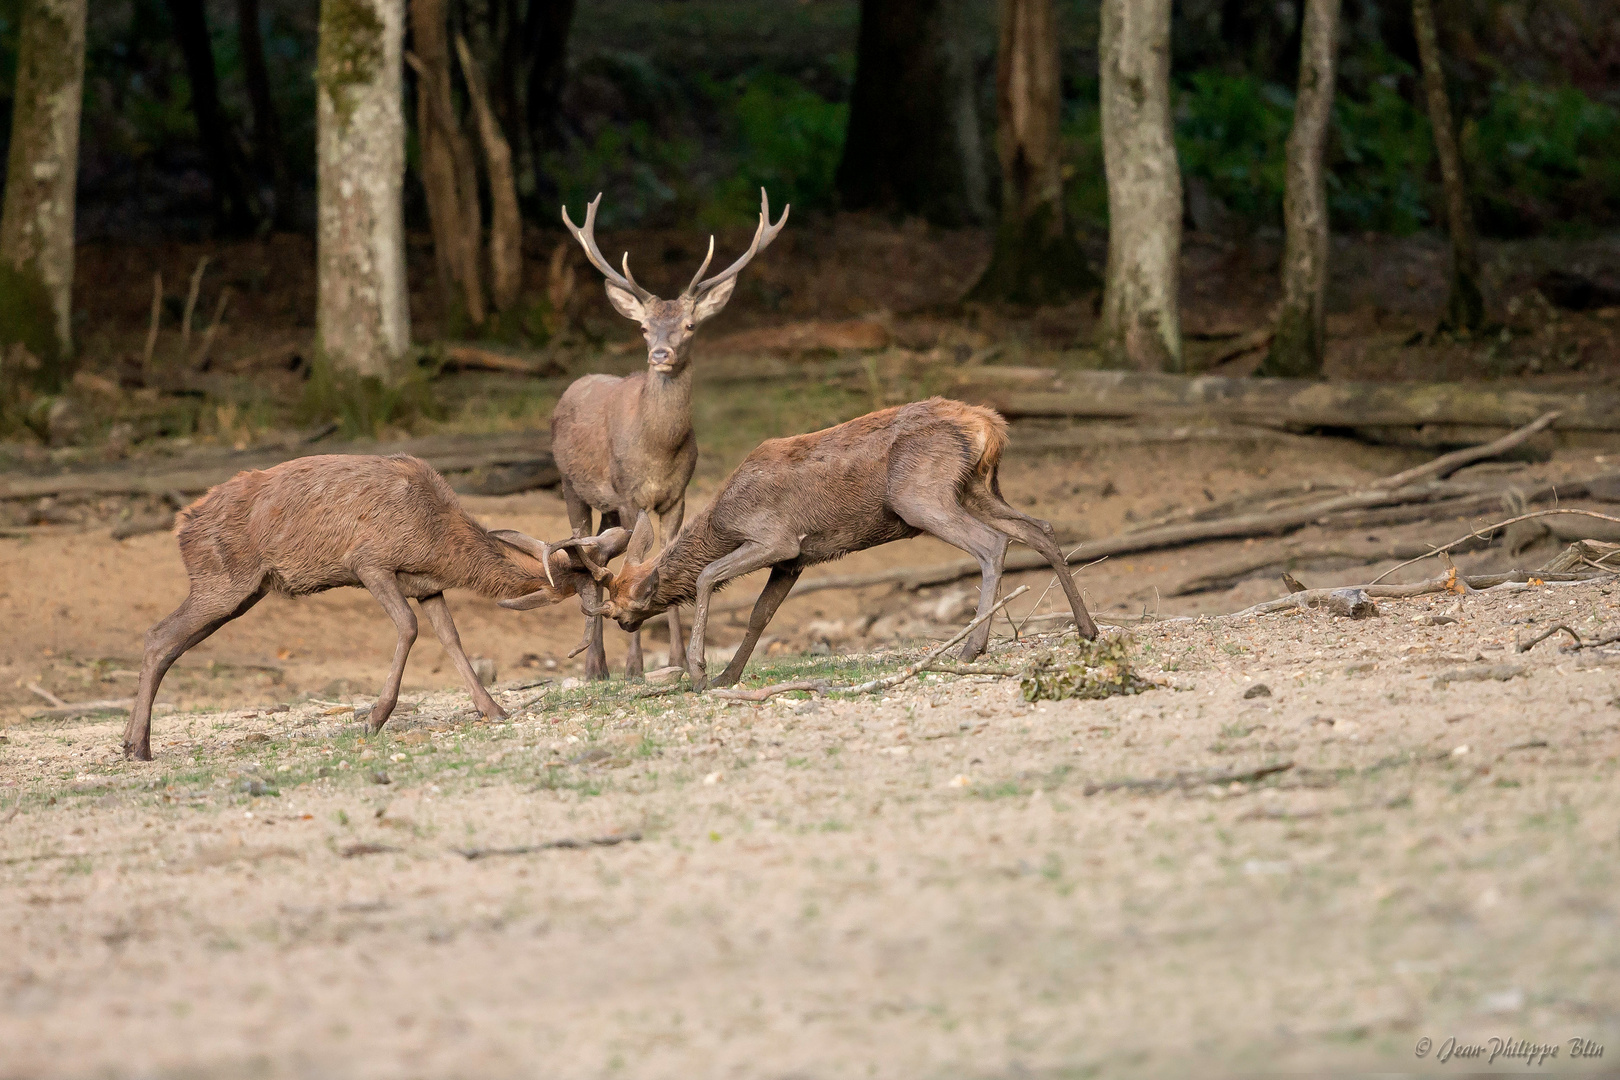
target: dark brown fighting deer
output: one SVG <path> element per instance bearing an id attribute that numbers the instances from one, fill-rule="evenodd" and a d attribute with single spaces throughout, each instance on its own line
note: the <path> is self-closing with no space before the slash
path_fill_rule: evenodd
<path id="1" fill-rule="evenodd" d="M 374 595 L 399 630 L 391 672 L 369 718 L 372 731 L 380 730 L 396 704 L 403 671 L 418 628 L 406 598 L 415 598 L 481 711 L 492 719 L 506 715 L 478 680 L 462 648 L 443 590 L 463 586 L 518 610 L 552 604 L 595 584 L 575 557 L 516 531 L 487 531 L 465 511 L 444 479 L 422 460 L 409 457 L 321 455 L 297 459 L 265 470 L 243 472 L 214 488 L 180 513 L 176 533 L 191 589 L 179 608 L 148 630 L 139 687 L 124 738 L 124 755 L 150 761 L 150 720 L 153 701 L 166 672 L 180 656 L 273 591 L 296 597 L 344 586 L 364 586 Z M 629 533 L 622 529 L 569 544 L 595 548 L 599 557 L 624 551 Z"/>
<path id="2" fill-rule="evenodd" d="M 980 615 L 993 608 L 1010 537 L 1042 553 L 1057 572 L 1080 634 L 1093 639 L 1097 633 L 1048 523 L 1023 514 L 1006 503 L 999 492 L 998 466 L 1007 438 L 1005 419 L 989 409 L 938 398 L 878 411 L 823 431 L 761 443 L 732 473 L 714 499 L 655 560 L 629 564 L 616 576 L 583 550 L 582 559 L 607 592 L 598 610 L 629 630 L 677 603 L 696 601 L 687 665 L 695 689 L 705 688 L 704 635 L 711 593 L 726 581 L 768 566 L 772 572 L 754 607 L 743 642 L 713 686 L 729 686 L 737 681 L 759 636 L 805 567 L 925 532 L 970 553 L 982 568 Z M 979 655 L 988 644 L 988 621 L 966 639 L 959 654 L 965 661 Z M 650 522 L 642 516 L 628 545 L 632 556 L 650 544 Z"/>
<path id="3" fill-rule="evenodd" d="M 633 280 L 625 253 L 622 274 L 602 255 L 593 234 L 600 196 L 589 204 L 583 227 L 575 227 L 564 206 L 563 219 L 593 264 L 604 276 L 608 299 L 620 314 L 639 323 L 647 343 L 648 370 L 624 377 L 594 374 L 577 379 L 562 396 L 552 416 L 552 452 L 562 476 L 561 487 L 574 537 L 592 534 L 592 509 L 600 513 L 599 527 L 633 524 L 641 512 L 656 516 L 660 548 L 678 533 L 683 521 L 685 492 L 695 467 L 697 452 L 692 426 L 692 375 L 688 353 L 696 328 L 721 310 L 731 297 L 739 272 L 773 241 L 784 226 L 790 207 L 772 225 L 767 196 L 762 188 L 760 220 L 749 249 L 726 270 L 704 279 L 715 250 L 712 236 L 706 258 L 685 290 L 675 300 L 661 300 Z M 589 618 L 585 642 L 587 678 L 608 678 L 600 616 Z M 631 634 L 625 677 L 640 677 L 643 666 L 639 627 Z M 679 664 L 681 634 L 678 608 L 669 607 L 670 661 Z"/>

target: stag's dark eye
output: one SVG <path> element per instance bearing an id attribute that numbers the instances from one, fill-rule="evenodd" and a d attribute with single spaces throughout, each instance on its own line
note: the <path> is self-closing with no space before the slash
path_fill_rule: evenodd
<path id="1" fill-rule="evenodd" d="M 695 330 L 695 323 L 688 322 L 690 323 L 685 324 L 685 330 L 690 331 Z"/>

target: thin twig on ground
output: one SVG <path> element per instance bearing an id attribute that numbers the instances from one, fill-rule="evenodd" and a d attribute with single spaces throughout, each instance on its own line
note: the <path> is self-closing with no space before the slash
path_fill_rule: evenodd
<path id="1" fill-rule="evenodd" d="M 181 331 L 181 353 L 185 356 L 189 351 L 189 347 L 193 318 L 202 280 L 209 260 L 207 255 L 200 257 L 190 282 L 187 300 L 184 306 Z"/>
<path id="2" fill-rule="evenodd" d="M 941 661 L 936 661 L 927 667 L 926 671 L 965 676 L 1010 676 L 1018 674 L 1017 669 L 992 665 L 970 664 L 959 664 Z"/>
<path id="3" fill-rule="evenodd" d="M 611 834 L 604 836 L 583 839 L 575 838 L 564 838 L 533 845 L 525 845 L 502 848 L 452 848 L 451 850 L 471 861 L 494 856 L 520 855 L 549 850 L 575 850 L 593 847 L 608 847 L 626 843 L 640 842 L 643 836 L 639 831 L 623 834 Z"/>
<path id="4" fill-rule="evenodd" d="M 1119 790 L 1152 792 L 1212 785 L 1225 786 L 1235 783 L 1251 783 L 1294 768 L 1294 761 L 1285 761 L 1247 770 L 1212 774 L 1205 772 L 1185 772 L 1169 777 L 1139 779 L 1133 778 L 1087 784 L 1082 791 L 1086 795 Z"/>
<path id="5" fill-rule="evenodd" d="M 26 688 L 32 693 L 46 701 L 50 706 L 58 708 L 67 707 L 68 703 L 53 693 L 30 681 Z"/>
<path id="6" fill-rule="evenodd" d="M 1399 488 L 1427 478 L 1441 479 L 1472 463 L 1499 456 L 1517 447 L 1552 424 L 1563 415 L 1560 411 L 1550 411 L 1532 422 L 1494 441 L 1445 454 L 1423 465 L 1412 468 L 1375 482 L 1372 487 Z"/>
<path id="7" fill-rule="evenodd" d="M 143 378 L 150 376 L 152 363 L 159 334 L 163 294 L 162 275 L 160 271 L 154 274 L 153 287 L 153 296 L 150 314 L 148 331 L 143 350 L 141 369 Z"/>
<path id="8" fill-rule="evenodd" d="M 750 690 L 717 689 L 708 692 L 712 695 L 723 700 L 761 701 L 780 693 L 795 691 L 808 691 L 822 694 L 833 693 L 863 694 L 890 688 L 913 677 L 927 668 L 944 653 L 960 642 L 1014 599 L 1030 591 L 1030 586 L 1021 586 L 995 604 L 990 610 L 975 618 L 949 639 L 932 650 L 919 661 L 891 675 L 848 686 L 840 686 L 818 681 L 803 680 Z"/>

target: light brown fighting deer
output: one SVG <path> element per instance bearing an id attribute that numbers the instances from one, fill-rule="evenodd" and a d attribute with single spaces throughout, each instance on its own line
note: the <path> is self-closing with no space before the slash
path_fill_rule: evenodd
<path id="1" fill-rule="evenodd" d="M 685 492 L 695 467 L 697 452 L 692 426 L 692 375 L 688 349 L 697 327 L 723 309 L 733 293 L 738 274 L 777 237 L 787 220 L 789 206 L 772 225 L 767 195 L 762 188 L 760 219 L 750 247 L 730 266 L 712 277 L 704 278 L 715 251 L 711 235 L 707 256 L 685 290 L 675 300 L 661 300 L 633 280 L 625 253 L 622 274 L 602 255 L 593 234 L 600 194 L 588 206 L 583 226 L 576 227 L 563 207 L 563 219 L 605 281 L 607 296 L 618 313 L 640 324 L 648 347 L 646 370 L 623 378 L 594 373 L 576 380 L 561 397 L 552 417 L 552 452 L 562 476 L 561 487 L 574 537 L 592 534 L 592 509 L 600 513 L 598 527 L 633 524 L 641 512 L 656 516 L 660 548 L 682 528 Z M 600 616 L 589 618 L 585 641 L 587 678 L 608 678 Z M 625 677 L 640 677 L 643 666 L 639 627 L 631 633 Z M 669 607 L 670 662 L 679 663 L 681 636 L 678 608 Z"/>
<path id="2" fill-rule="evenodd" d="M 772 572 L 753 609 L 743 642 L 713 686 L 728 686 L 737 681 L 760 635 L 804 568 L 878 545 L 926 533 L 970 553 L 979 563 L 982 575 L 979 615 L 993 608 L 1010 537 L 1039 551 L 1056 570 L 1080 634 L 1093 639 L 1097 633 L 1048 523 L 1016 511 L 999 494 L 998 465 L 1007 440 L 1006 420 L 991 409 L 938 398 L 878 411 L 822 431 L 764 442 L 726 480 L 715 498 L 655 559 L 629 564 L 615 576 L 585 550 L 581 558 L 607 593 L 597 610 L 629 630 L 678 603 L 696 601 L 687 665 L 695 689 L 705 688 L 704 635 L 711 593 L 726 581 L 768 566 Z M 982 653 L 991 630 L 987 621 L 965 640 L 959 655 L 966 661 Z M 632 557 L 650 544 L 650 521 L 642 515 L 628 544 Z"/>
<path id="3" fill-rule="evenodd" d="M 324 455 L 296 459 L 265 470 L 241 472 L 180 512 L 176 534 L 191 588 L 185 602 L 147 632 L 140 682 L 124 738 L 124 756 L 150 761 L 150 720 L 153 701 L 166 672 L 181 655 L 248 610 L 271 591 L 297 597 L 343 586 L 364 586 L 374 595 L 398 628 L 398 642 L 385 687 L 370 713 L 371 730 L 380 730 L 396 704 L 403 671 L 418 628 L 406 598 L 415 598 L 481 711 L 492 719 L 506 715 L 478 680 L 462 648 L 443 590 L 463 586 L 518 610 L 552 604 L 595 584 L 573 552 L 555 551 L 532 537 L 510 530 L 487 531 L 465 511 L 444 479 L 426 463 L 413 457 Z M 571 543 L 604 557 L 624 551 L 630 534 L 622 529 Z"/>

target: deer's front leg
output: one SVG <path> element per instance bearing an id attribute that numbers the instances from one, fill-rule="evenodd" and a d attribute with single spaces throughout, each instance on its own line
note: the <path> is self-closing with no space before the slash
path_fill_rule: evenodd
<path id="1" fill-rule="evenodd" d="M 792 560 L 799 554 L 796 539 L 772 545 L 762 542 L 750 542 L 709 565 L 699 576 L 697 583 L 692 632 L 687 652 L 687 669 L 695 692 L 707 689 L 705 651 L 705 636 L 709 605 L 713 590 L 717 585 L 761 568 Z"/>
<path id="2" fill-rule="evenodd" d="M 661 552 L 679 534 L 684 514 L 684 497 L 672 510 L 658 516 L 658 548 Z M 669 664 L 680 665 L 685 651 L 679 605 L 672 605 L 667 612 L 667 620 L 669 635 Z"/>

